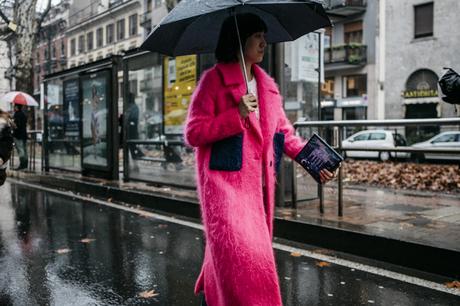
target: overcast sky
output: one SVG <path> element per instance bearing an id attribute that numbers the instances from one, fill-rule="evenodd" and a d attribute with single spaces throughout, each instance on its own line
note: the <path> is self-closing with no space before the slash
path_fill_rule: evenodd
<path id="1" fill-rule="evenodd" d="M 43 11 L 45 8 L 48 2 L 48 0 L 38 0 L 37 3 L 37 11 Z M 59 0 L 52 0 L 52 5 L 55 5 L 59 3 L 61 1 Z"/>

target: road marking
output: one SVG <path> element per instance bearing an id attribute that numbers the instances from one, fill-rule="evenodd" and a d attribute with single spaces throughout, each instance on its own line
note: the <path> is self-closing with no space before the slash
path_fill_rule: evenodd
<path id="1" fill-rule="evenodd" d="M 460 296 L 460 290 L 453 288 L 448 288 L 442 284 L 403 274 L 371 266 L 358 263 L 351 261 L 313 252 L 306 250 L 285 245 L 278 243 L 273 243 L 273 247 L 278 250 L 284 251 L 289 253 L 296 252 L 306 257 L 335 264 L 349 268 L 353 271 L 357 270 L 384 277 L 442 292 L 458 296 Z M 51 189 L 46 187 L 34 184 L 21 182 L 14 179 L 8 179 L 16 184 L 53 193 L 87 202 L 91 202 L 148 217 L 189 227 L 203 231 L 203 225 L 155 213 L 132 207 L 130 207 L 77 194 L 70 191 L 63 191 Z"/>

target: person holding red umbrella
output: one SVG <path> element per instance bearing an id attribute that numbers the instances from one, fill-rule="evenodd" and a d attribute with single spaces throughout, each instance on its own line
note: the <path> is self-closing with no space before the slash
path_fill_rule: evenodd
<path id="1" fill-rule="evenodd" d="M 27 141 L 27 117 L 23 111 L 23 105 L 19 104 L 14 104 L 14 122 L 16 127 L 13 131 L 13 135 L 16 148 L 18 152 L 20 163 L 18 167 L 14 170 L 19 170 L 26 169 L 28 166 Z"/>

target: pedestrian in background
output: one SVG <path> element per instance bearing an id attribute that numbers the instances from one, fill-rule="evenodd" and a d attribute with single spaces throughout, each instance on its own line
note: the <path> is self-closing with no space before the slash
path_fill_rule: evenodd
<path id="1" fill-rule="evenodd" d="M 139 140 L 138 123 L 139 125 L 139 108 L 135 102 L 135 95 L 131 91 L 128 95 L 128 104 L 126 112 L 127 128 L 127 140 Z M 134 143 L 130 143 L 128 146 L 130 151 L 132 159 L 137 159 L 143 157 L 144 155 L 138 147 L 138 145 Z"/>
<path id="2" fill-rule="evenodd" d="M 13 148 L 13 142 L 12 129 L 14 126 L 10 114 L 0 109 L 0 186 L 3 185 L 6 179 L 6 173 L 7 163 L 10 158 Z"/>
<path id="3" fill-rule="evenodd" d="M 206 241 L 204 262 L 195 287 L 195 295 L 204 292 L 203 305 L 218 306 L 236 305 L 241 306 L 278 306 L 282 304 L 272 244 L 273 230 L 275 182 L 283 152 L 294 159 L 306 143 L 294 134 L 294 130 L 284 113 L 281 96 L 274 80 L 258 65 L 263 59 L 266 43 L 265 38 L 266 24 L 255 14 L 243 14 L 237 16 L 249 86 L 249 94 L 242 73 L 242 61 L 239 51 L 239 45 L 233 16 L 224 21 L 215 53 L 217 64 L 203 74 L 193 95 L 185 129 L 185 139 L 187 144 L 195 148 L 197 165 L 197 183 Z M 333 174 L 323 170 L 320 175 L 323 183 L 333 178 Z"/>
<path id="4" fill-rule="evenodd" d="M 26 169 L 28 166 L 27 141 L 27 117 L 23 111 L 23 105 L 15 104 L 14 107 L 14 117 L 15 128 L 13 132 L 14 141 L 18 154 L 20 162 L 19 166 L 14 170 L 19 170 Z"/>

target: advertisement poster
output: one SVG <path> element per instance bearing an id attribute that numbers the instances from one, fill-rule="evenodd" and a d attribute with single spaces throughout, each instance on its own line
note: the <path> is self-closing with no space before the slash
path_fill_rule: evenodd
<path id="1" fill-rule="evenodd" d="M 56 84 L 47 84 L 47 101 L 48 107 L 53 105 L 57 105 L 60 104 L 60 100 L 59 98 L 60 96 L 61 86 L 60 86 Z"/>
<path id="2" fill-rule="evenodd" d="M 107 128 L 108 106 L 109 101 L 107 101 L 107 79 L 105 73 L 96 73 L 91 75 L 89 79 L 83 79 L 82 84 L 83 122 L 83 163 L 89 165 L 104 166 L 108 166 L 107 155 Z"/>
<path id="3" fill-rule="evenodd" d="M 196 78 L 197 62 L 195 54 L 190 56 L 182 56 L 174 58 L 164 58 L 164 69 L 164 124 L 165 134 L 182 134 L 186 118 L 188 107 L 190 103 L 190 98 L 196 85 Z"/>
<path id="4" fill-rule="evenodd" d="M 319 58 L 321 55 L 321 82 L 324 83 L 324 67 L 322 57 L 323 59 L 324 47 L 324 34 L 320 32 L 313 32 L 299 38 L 292 43 L 291 51 L 292 65 L 293 69 L 292 72 L 291 81 L 298 82 L 298 81 L 313 82 L 318 83 L 318 70 Z M 321 50 L 319 49 L 320 45 L 320 39 L 321 41 Z"/>
<path id="5" fill-rule="evenodd" d="M 65 136 L 79 136 L 79 121 L 80 117 L 79 96 L 79 83 L 77 79 L 64 82 L 63 86 L 64 90 L 63 96 L 64 96 L 63 102 L 64 120 Z"/>

